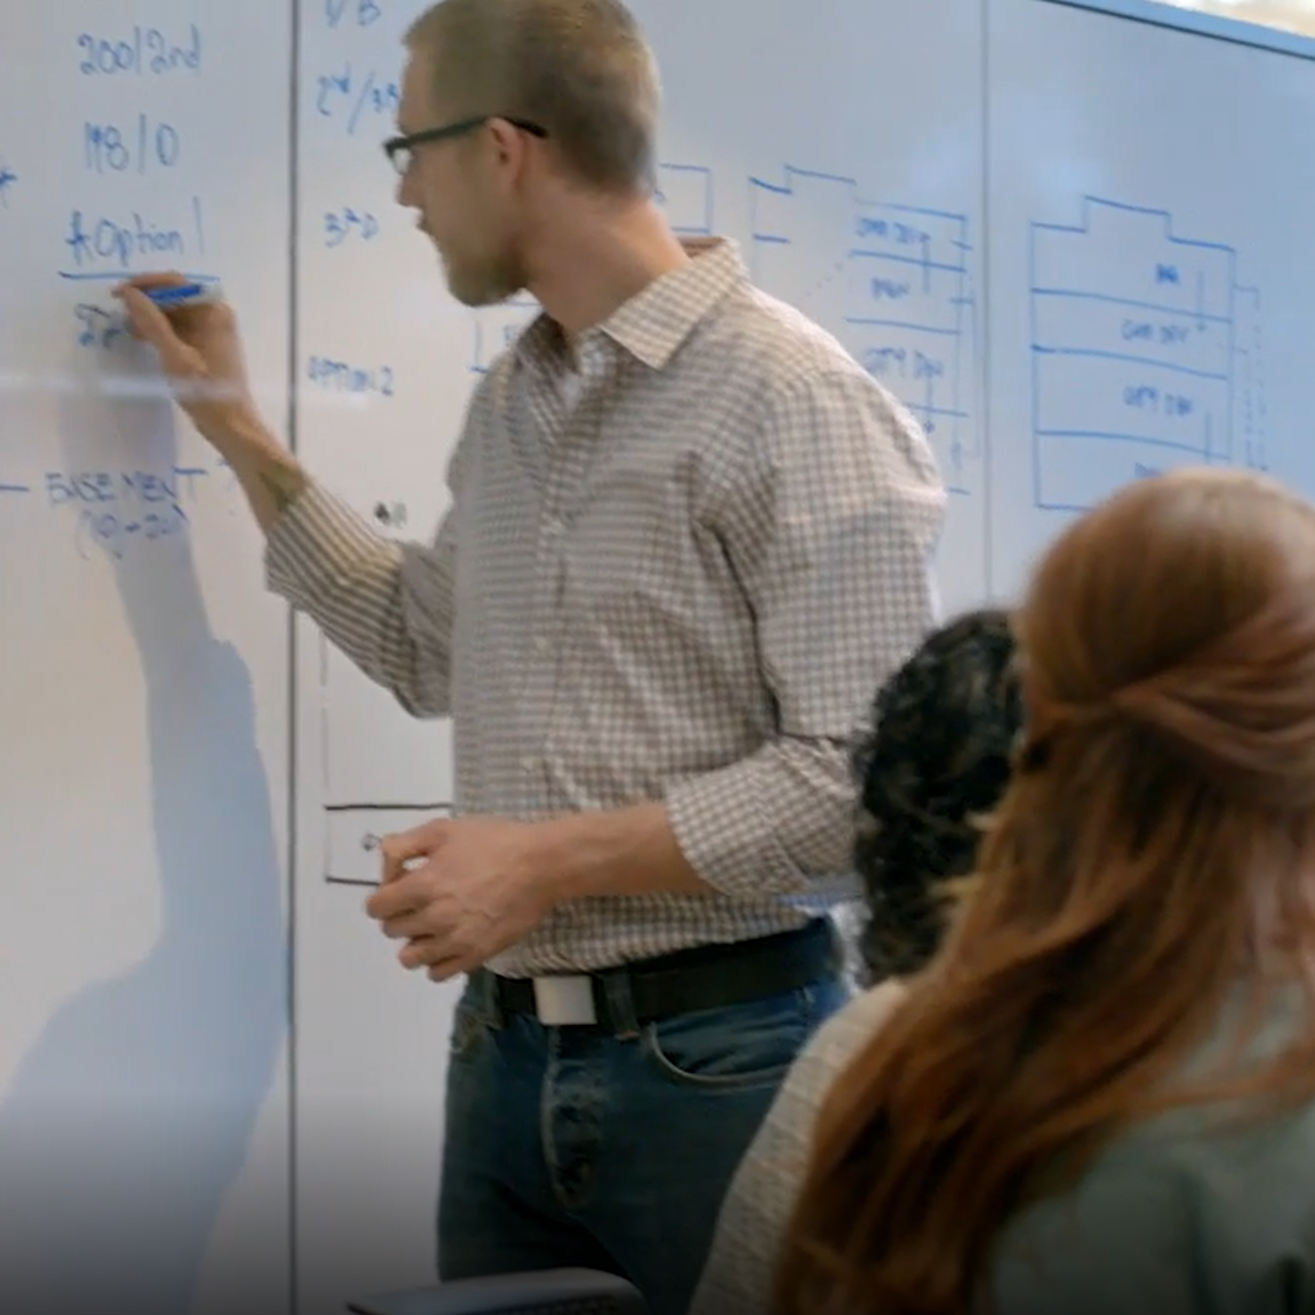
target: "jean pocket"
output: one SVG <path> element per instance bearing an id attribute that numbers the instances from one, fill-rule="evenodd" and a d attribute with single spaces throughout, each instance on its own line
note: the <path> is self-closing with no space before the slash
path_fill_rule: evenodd
<path id="1" fill-rule="evenodd" d="M 487 1032 L 487 1025 L 480 1010 L 464 999 L 458 1002 L 454 1012 L 449 1042 L 449 1060 L 462 1060 L 472 1053 Z"/>
<path id="2" fill-rule="evenodd" d="M 669 1080 L 706 1089 L 738 1089 L 779 1083 L 810 1036 L 817 1022 L 816 988 L 806 987 L 742 1005 L 694 1012 L 647 1024 L 642 1038 L 648 1055 Z"/>

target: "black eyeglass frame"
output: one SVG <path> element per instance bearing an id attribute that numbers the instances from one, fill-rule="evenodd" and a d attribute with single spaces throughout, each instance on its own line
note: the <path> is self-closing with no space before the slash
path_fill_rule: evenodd
<path id="1" fill-rule="evenodd" d="M 541 138 L 547 138 L 548 131 L 537 123 L 511 116 L 489 114 L 465 119 L 450 124 L 392 137 L 383 143 L 383 150 L 396 171 L 404 175 L 411 161 L 404 165 L 399 164 L 398 157 L 403 151 L 412 152 L 417 145 L 456 137 L 471 132 L 494 119 L 500 119 L 525 132 Z"/>

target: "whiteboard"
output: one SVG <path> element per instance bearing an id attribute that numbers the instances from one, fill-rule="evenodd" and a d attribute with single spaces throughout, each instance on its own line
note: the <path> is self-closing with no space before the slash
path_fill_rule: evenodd
<path id="1" fill-rule="evenodd" d="M 313 624 L 301 617 L 297 628 L 296 791 L 297 1158 L 296 1167 L 298 1294 L 304 1310 L 332 1310 L 343 1294 L 431 1280 L 447 1016 L 458 990 L 406 974 L 395 961 L 396 948 L 361 911 L 379 867 L 373 837 L 416 824 L 444 808 L 452 796 L 448 723 L 412 719 L 325 642 Z M 388 534 L 428 538 L 445 504 L 444 469 L 469 389 L 474 325 L 445 292 L 436 255 L 392 197 L 396 178 L 379 145 L 394 129 L 404 30 L 421 5 L 385 0 L 320 0 L 300 6 L 297 94 L 297 252 L 294 367 L 297 377 L 299 455 L 309 469 Z"/>
<path id="2" fill-rule="evenodd" d="M 992 436 L 992 587 L 1006 597 L 1017 589 L 1036 554 L 1068 520 L 1121 483 L 1182 464 L 1208 463 L 1267 469 L 1307 494 L 1315 492 L 1315 462 L 1305 438 L 1312 401 L 1309 363 L 1299 345 L 1310 341 L 1315 268 L 1306 256 L 1315 219 L 1315 189 L 1297 164 L 1315 149 L 1315 71 L 1309 44 L 1286 43 L 1303 54 L 1251 47 L 1218 35 L 1227 25 L 1208 25 L 1209 34 L 1042 0 L 993 0 L 989 12 L 990 431 Z M 1139 17 L 1159 16 L 1156 6 L 1130 6 Z"/>
<path id="3" fill-rule="evenodd" d="M 0 487 L 0 726 L 0 869 L 0 1305 L 41 1315 L 102 1308 L 154 1311 L 279 1310 L 290 1292 L 287 905 L 288 622 L 283 608 L 262 594 L 259 544 L 230 476 L 174 413 L 143 353 L 118 330 L 107 288 L 125 272 L 166 259 L 202 276 L 222 274 L 249 324 L 255 388 L 275 426 L 287 418 L 290 28 L 286 11 L 258 0 L 99 3 L 4 7 L 0 25 Z"/>
<path id="4" fill-rule="evenodd" d="M 165 400 L 150 360 L 121 334 L 106 288 L 123 270 L 170 263 L 223 281 L 240 313 L 263 414 L 313 471 L 389 535 L 428 538 L 446 507 L 444 472 L 473 384 L 536 311 L 528 300 L 470 313 L 445 294 L 438 259 L 397 203 L 381 140 L 392 131 L 404 32 L 421 0 L 192 0 L 71 0 L 60 8 L 8 5 L 0 22 L 0 476 L 0 721 L 7 735 L 0 765 L 0 1245 L 0 1270 L 31 1312 L 68 1310 L 87 1274 L 145 1311 L 336 1310 L 346 1294 L 430 1280 L 449 1016 L 458 989 L 406 973 L 361 907 L 377 876 L 376 837 L 445 811 L 453 793 L 448 723 L 412 720 L 264 590 L 260 543 L 230 475 Z M 759 285 L 816 317 L 923 421 L 952 492 L 936 570 L 946 609 L 1014 595 L 1032 558 L 1070 519 L 1120 482 L 1190 459 L 1263 467 L 1315 494 L 1315 461 L 1302 447 L 1312 389 L 1304 386 L 1315 268 L 1306 256 L 1315 203 L 1299 162 L 1312 157 L 1312 46 L 1137 0 L 1101 6 L 1042 0 L 814 0 L 636 0 L 666 85 L 660 199 L 678 231 L 734 238 Z M 75 1235 L 80 1267 L 49 1242 Z"/>
<path id="5" fill-rule="evenodd" d="M 839 0 L 814 4 L 803 30 L 788 0 L 746 7 L 742 0 L 642 0 L 635 8 L 657 52 L 667 103 L 659 173 L 660 199 L 678 232 L 732 236 L 761 287 L 804 308 L 858 355 L 926 422 L 956 487 L 943 556 L 964 563 L 947 575 L 949 603 L 983 593 L 985 515 L 979 289 L 981 30 L 979 0 L 932 0 L 862 12 Z M 431 1279 L 447 1019 L 457 986 L 439 987 L 397 969 L 394 946 L 363 925 L 360 907 L 377 874 L 369 836 L 421 820 L 451 800 L 447 723 L 413 721 L 323 646 L 310 623 L 299 627 L 298 776 L 298 1232 L 305 1300 Z M 310 468 L 388 532 L 430 535 L 446 503 L 443 474 L 473 383 L 537 310 L 530 299 L 471 313 L 444 296 L 436 256 L 392 197 L 395 180 L 379 147 L 396 104 L 401 34 L 418 7 L 375 0 L 332 0 L 304 7 L 300 32 L 298 288 L 299 452 Z M 921 71 L 903 85 L 898 117 L 888 91 L 872 79 L 872 51 L 899 48 Z M 743 66 L 747 74 L 729 97 L 722 69 Z M 354 308 L 387 304 L 387 314 L 361 316 Z"/>

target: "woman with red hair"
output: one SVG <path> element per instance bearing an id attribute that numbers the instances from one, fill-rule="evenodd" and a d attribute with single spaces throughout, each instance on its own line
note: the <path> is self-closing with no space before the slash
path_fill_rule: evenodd
<path id="1" fill-rule="evenodd" d="M 977 854 L 977 883 L 943 949 L 894 1013 L 851 1054 L 823 1093 L 809 1168 L 784 1240 L 775 1293 L 779 1315 L 1170 1315 L 1315 1312 L 1315 508 L 1258 475 L 1192 469 L 1132 484 L 1068 528 L 1042 561 L 1014 624 L 1021 651 L 1026 733 L 1014 775 Z"/>

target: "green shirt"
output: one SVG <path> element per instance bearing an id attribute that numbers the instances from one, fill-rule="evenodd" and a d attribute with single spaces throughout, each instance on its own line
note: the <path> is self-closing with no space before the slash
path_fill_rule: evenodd
<path id="1" fill-rule="evenodd" d="M 1315 1107 L 1314 1102 L 1280 1118 L 1227 1130 L 1205 1124 L 1209 1111 L 1187 1107 L 1148 1121 L 1112 1141 L 1071 1189 L 1025 1208 L 1003 1231 L 992 1271 L 997 1315 L 1315 1315 Z M 888 983 L 853 1000 L 819 1030 L 793 1067 L 729 1190 L 691 1315 L 765 1315 L 769 1310 L 774 1265 L 805 1167 L 817 1112 L 828 1088 L 903 999 L 902 988 Z M 1255 1047 L 1266 1048 L 1284 1033 L 1285 1022 L 1277 1018 Z"/>

